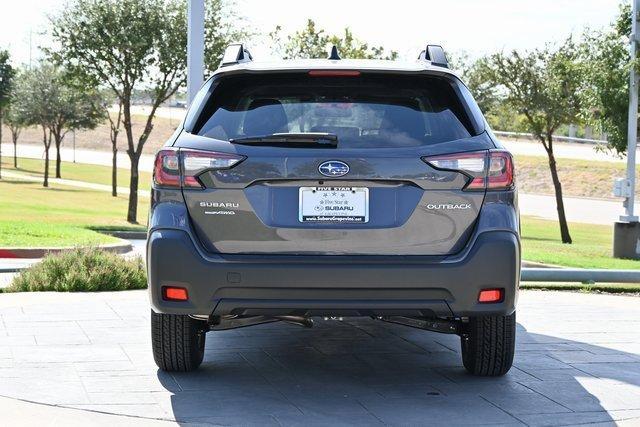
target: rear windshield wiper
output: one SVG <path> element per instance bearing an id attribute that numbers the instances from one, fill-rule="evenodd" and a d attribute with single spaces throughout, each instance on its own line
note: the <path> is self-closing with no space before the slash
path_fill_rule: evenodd
<path id="1" fill-rule="evenodd" d="M 270 135 L 258 136 L 253 136 L 230 139 L 229 142 L 236 144 L 248 145 L 299 148 L 336 148 L 338 144 L 338 139 L 337 135 L 329 133 L 318 133 L 311 132 L 307 133 L 275 133 Z"/>

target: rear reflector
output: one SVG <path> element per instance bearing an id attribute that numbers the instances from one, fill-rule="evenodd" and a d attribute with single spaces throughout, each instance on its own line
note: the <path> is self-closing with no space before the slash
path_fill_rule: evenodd
<path id="1" fill-rule="evenodd" d="M 504 293 L 504 289 L 486 289 L 481 291 L 478 297 L 478 303 L 497 303 L 503 300 Z"/>
<path id="2" fill-rule="evenodd" d="M 164 300 L 173 301 L 188 301 L 188 294 L 186 289 L 181 287 L 162 287 L 162 294 Z"/>
<path id="3" fill-rule="evenodd" d="M 360 76 L 360 71 L 354 70 L 312 70 L 308 72 L 308 76 L 321 77 L 353 77 Z"/>
<path id="4" fill-rule="evenodd" d="M 497 150 L 470 152 L 428 157 L 422 158 L 425 162 L 437 169 L 444 170 L 450 170 L 460 172 L 470 177 L 468 182 L 464 189 L 469 191 L 480 190 L 504 190 L 512 187 L 514 183 L 514 171 L 512 157 L 508 152 Z"/>

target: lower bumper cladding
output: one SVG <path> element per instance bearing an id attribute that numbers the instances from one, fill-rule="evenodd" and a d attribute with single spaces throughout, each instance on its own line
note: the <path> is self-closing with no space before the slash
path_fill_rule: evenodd
<path id="1" fill-rule="evenodd" d="M 477 236 L 470 247 L 456 259 L 435 262 L 413 257 L 349 257 L 348 262 L 331 257 L 308 257 L 248 256 L 212 256 L 203 254 L 186 232 L 180 230 L 161 229 L 150 232 L 147 251 L 149 289 L 152 308 L 159 313 L 184 314 L 203 316 L 361 316 L 384 317 L 395 316 L 429 318 L 456 318 L 476 315 L 509 314 L 515 310 L 520 270 L 520 246 L 516 235 L 507 231 L 489 231 Z M 163 299 L 163 287 L 184 288 L 189 300 L 181 301 Z M 479 301 L 482 290 L 502 290 L 498 302 Z"/>

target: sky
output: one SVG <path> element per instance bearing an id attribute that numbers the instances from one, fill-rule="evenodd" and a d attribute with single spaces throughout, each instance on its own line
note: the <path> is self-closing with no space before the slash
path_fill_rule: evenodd
<path id="1" fill-rule="evenodd" d="M 348 26 L 358 38 L 367 41 L 371 45 L 380 45 L 398 51 L 402 59 L 414 59 L 426 44 L 442 44 L 446 51 L 464 51 L 473 57 L 505 49 L 529 49 L 543 46 L 547 43 L 562 40 L 570 34 L 582 31 L 584 27 L 601 28 L 606 26 L 615 18 L 620 0 L 396 0 L 388 1 L 368 0 L 323 0 L 319 1 L 297 0 L 235 0 L 238 14 L 246 17 L 247 26 L 257 33 L 267 34 L 278 25 L 282 25 L 284 34 L 289 34 L 303 27 L 308 17 L 330 33 L 339 33 Z M 40 56 L 38 46 L 48 44 L 48 37 L 42 34 L 48 26 L 47 15 L 54 14 L 64 6 L 65 0 L 1 0 L 11 5 L 4 6 L 0 15 L 0 47 L 9 49 L 15 64 L 27 64 Z M 255 59 L 271 57 L 272 51 L 263 37 L 248 43 Z"/>

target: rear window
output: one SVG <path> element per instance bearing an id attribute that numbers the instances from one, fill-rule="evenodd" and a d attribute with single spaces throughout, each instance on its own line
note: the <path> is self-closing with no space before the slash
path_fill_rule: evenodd
<path id="1" fill-rule="evenodd" d="M 297 133 L 318 132 L 335 134 L 338 138 L 338 148 L 369 148 L 421 146 L 457 140 L 477 134 L 460 94 L 456 81 L 434 76 L 393 76 L 377 74 L 346 77 L 317 77 L 303 74 L 225 76 L 215 88 L 198 121 L 201 125 L 195 130 L 198 135 L 224 140 L 281 133 Z"/>

